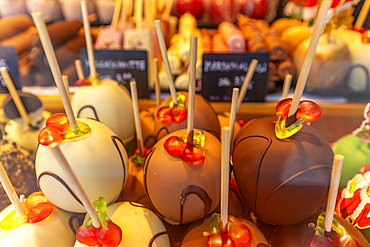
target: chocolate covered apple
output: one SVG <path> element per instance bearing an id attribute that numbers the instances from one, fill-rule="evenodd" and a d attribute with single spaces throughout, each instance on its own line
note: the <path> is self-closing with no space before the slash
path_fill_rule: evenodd
<path id="1" fill-rule="evenodd" d="M 194 130 L 194 143 L 187 143 L 187 130 L 183 129 L 174 132 L 164 137 L 155 144 L 146 158 L 144 165 L 144 182 L 148 198 L 159 216 L 171 224 L 180 224 L 197 220 L 205 217 L 213 211 L 218 205 L 220 198 L 220 152 L 221 147 L 218 139 L 208 132 L 200 130 Z"/>
<path id="2" fill-rule="evenodd" d="M 65 114 L 55 114 L 49 118 L 44 129 L 40 131 L 39 138 L 40 145 L 36 154 L 36 164 L 35 164 L 39 187 L 52 203 L 65 210 L 75 212 L 84 212 L 84 208 L 74 193 L 57 163 L 48 149 L 48 145 L 54 142 L 61 142 L 60 147 L 86 191 L 90 198 L 96 198 L 102 195 L 109 204 L 117 199 L 124 186 L 128 172 L 128 160 L 126 151 L 123 144 L 120 140 L 109 128 L 95 120 L 87 119 L 78 119 L 78 128 L 72 130 Z"/>
<path id="3" fill-rule="evenodd" d="M 370 245 L 362 234 L 348 222 L 337 215 L 334 215 L 334 218 L 332 228 L 333 233 L 330 237 L 324 236 L 324 229 L 323 229 L 325 213 L 319 210 L 313 215 L 307 219 L 297 224 L 289 226 L 280 226 L 275 229 L 273 235 L 271 242 L 271 246 L 282 247 L 288 247 L 325 246 L 360 246 L 364 247 Z"/>
<path id="4" fill-rule="evenodd" d="M 333 155 L 330 145 L 321 134 L 311 127 L 301 124 L 317 118 L 319 112 L 312 102 L 301 102 L 297 115 L 296 121 L 292 124 L 286 124 L 287 115 L 290 108 L 290 99 L 280 101 L 277 108 L 278 121 L 273 117 L 251 120 L 241 129 L 234 143 L 233 159 L 235 179 L 242 196 L 248 206 L 256 216 L 266 223 L 280 225 L 288 225 L 295 224 L 306 219 L 316 212 L 325 201 L 328 192 Z"/>

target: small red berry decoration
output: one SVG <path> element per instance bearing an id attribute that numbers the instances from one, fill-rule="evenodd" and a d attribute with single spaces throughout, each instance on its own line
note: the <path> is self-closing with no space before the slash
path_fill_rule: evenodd
<path id="1" fill-rule="evenodd" d="M 362 33 L 362 42 L 368 44 L 370 43 L 370 30 L 368 30 Z"/>
<path id="2" fill-rule="evenodd" d="M 205 134 L 201 131 L 194 131 L 193 139 L 193 143 L 187 143 L 187 135 L 181 136 L 182 137 L 174 136 L 170 136 L 164 143 L 164 149 L 170 154 L 179 157 L 183 159 L 187 162 L 193 163 L 193 165 L 197 165 L 201 164 L 204 160 L 205 156 L 203 148 L 205 140 Z"/>
<path id="3" fill-rule="evenodd" d="M 291 98 L 281 100 L 276 107 L 276 115 L 279 117 L 275 125 L 275 133 L 277 138 L 282 139 L 287 138 L 295 134 L 301 129 L 303 125 L 317 120 L 321 115 L 322 111 L 318 104 L 312 101 L 306 100 L 300 102 L 298 108 L 296 115 L 296 121 L 292 124 L 290 126 L 286 126 L 286 120 L 288 117 L 289 112 L 292 102 Z"/>
<path id="4" fill-rule="evenodd" d="M 48 146 L 54 142 L 61 142 L 68 139 L 72 139 L 78 137 L 86 136 L 90 134 L 91 130 L 88 125 L 82 122 L 78 121 L 77 120 L 78 128 L 72 130 L 69 124 L 68 119 L 66 114 L 62 113 L 52 114 L 46 121 L 46 126 L 40 131 L 38 137 L 38 141 L 41 145 Z"/>
<path id="5" fill-rule="evenodd" d="M 97 211 L 99 220 L 101 224 L 100 228 L 95 228 L 92 224 L 92 220 L 90 216 L 86 214 L 84 221 L 80 228 L 77 230 L 76 237 L 79 242 L 88 246 L 92 246 L 101 245 L 105 247 L 117 247 L 120 243 L 122 239 L 122 231 L 120 227 L 110 220 L 107 214 L 107 205 L 105 199 L 100 197 L 93 202 L 93 203 Z"/>
<path id="6" fill-rule="evenodd" d="M 75 86 L 90 86 L 92 85 L 100 82 L 101 76 L 100 74 L 96 74 L 95 76 L 91 76 L 81 79 L 80 79 L 75 82 Z"/>
<path id="7" fill-rule="evenodd" d="M 171 100 L 169 104 L 169 106 L 161 107 L 157 112 L 157 117 L 158 121 L 163 122 L 161 123 L 169 124 L 172 122 L 176 123 L 180 123 L 187 119 L 187 111 L 185 105 L 185 95 L 181 93 L 177 93 L 177 101 L 178 101 L 177 105 L 174 105 L 173 101 Z"/>
<path id="8" fill-rule="evenodd" d="M 5 230 L 8 230 L 16 228 L 26 223 L 35 223 L 40 222 L 47 218 L 53 211 L 53 207 L 50 201 L 44 196 L 42 192 L 35 192 L 30 194 L 28 198 L 23 202 L 26 213 L 25 217 L 18 218 L 17 214 L 16 214 L 15 210 L 11 211 L 0 223 L 0 227 Z"/>
<path id="9" fill-rule="evenodd" d="M 207 247 L 224 247 L 228 246 L 233 247 L 241 247 L 248 246 L 252 239 L 252 234 L 248 226 L 240 222 L 233 222 L 229 217 L 228 224 L 228 230 L 224 233 L 220 231 L 220 214 L 214 213 L 211 218 L 210 229 L 211 229 L 211 233 L 208 237 L 207 243 Z"/>

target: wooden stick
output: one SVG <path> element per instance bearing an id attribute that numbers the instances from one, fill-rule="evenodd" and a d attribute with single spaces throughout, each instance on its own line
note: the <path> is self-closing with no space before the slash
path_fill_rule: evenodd
<path id="1" fill-rule="evenodd" d="M 288 116 L 292 116 L 297 111 L 299 103 L 305 87 L 309 73 L 315 53 L 317 45 L 323 29 L 325 23 L 325 19 L 328 11 L 332 3 L 332 0 L 323 0 L 317 17 L 316 18 L 313 33 L 309 45 L 298 80 L 295 90 L 293 98 L 292 103 Z"/>
<path id="2" fill-rule="evenodd" d="M 362 7 L 355 24 L 354 26 L 356 30 L 360 30 L 362 27 L 368 15 L 369 10 L 370 6 L 370 0 L 365 0 L 365 1 Z"/>
<path id="3" fill-rule="evenodd" d="M 31 126 L 31 120 L 21 99 L 9 74 L 8 73 L 6 68 L 5 67 L 1 67 L 0 70 L 0 72 L 7 86 L 9 92 L 19 112 L 21 117 L 25 123 L 29 126 Z"/>
<path id="4" fill-rule="evenodd" d="M 335 155 L 332 170 L 331 177 L 331 181 L 329 191 L 326 213 L 324 225 L 325 229 L 325 232 L 330 233 L 331 231 L 334 214 L 334 212 L 338 190 L 341 174 L 344 156 L 343 158 L 343 155 Z"/>
<path id="5" fill-rule="evenodd" d="M 188 98 L 188 114 L 187 116 L 188 120 L 187 124 L 188 140 L 189 143 L 193 143 L 193 139 L 194 117 L 194 111 L 195 95 L 196 73 L 197 50 L 197 35 L 191 35 L 190 40 L 190 52 L 189 73 L 189 77 Z"/>
<path id="6" fill-rule="evenodd" d="M 228 212 L 228 202 L 229 180 L 229 170 L 230 162 L 229 164 L 230 156 L 230 128 L 226 126 L 222 128 L 222 135 L 221 142 L 222 140 L 221 161 L 221 204 L 220 202 L 221 210 L 221 220 L 220 224 L 221 232 L 227 232 Z"/>
<path id="7" fill-rule="evenodd" d="M 69 80 L 67 75 L 62 75 L 62 78 L 66 92 L 70 102 L 71 102 L 70 92 L 69 87 Z"/>
<path id="8" fill-rule="evenodd" d="M 136 21 L 135 19 L 136 23 L 136 29 L 141 29 L 143 27 L 142 24 L 143 23 L 142 18 L 142 9 L 143 1 L 141 0 L 136 0 L 135 3 L 135 13 Z"/>
<path id="9" fill-rule="evenodd" d="M 253 59 L 246 74 L 244 81 L 240 90 L 240 92 L 237 105 L 237 111 L 238 111 L 243 101 L 247 91 L 249 85 L 252 78 L 254 74 L 254 70 L 255 70 L 257 63 L 258 65 L 258 60 L 254 59 Z"/>
<path id="10" fill-rule="evenodd" d="M 75 65 L 78 77 L 79 80 L 80 78 L 80 80 L 85 78 L 83 70 L 81 61 L 78 58 L 74 63 Z"/>
<path id="11" fill-rule="evenodd" d="M 173 80 L 171 69 L 168 58 L 166 46 L 162 29 L 160 20 L 156 20 L 155 23 L 158 39 L 162 56 L 166 71 L 168 79 L 169 87 L 172 99 L 175 105 L 176 103 L 177 105 L 177 99 L 175 86 Z"/>
<path id="12" fill-rule="evenodd" d="M 134 117 L 135 124 L 137 137 L 139 151 L 141 157 L 144 157 L 144 148 L 143 143 L 144 143 L 141 125 L 139 113 L 138 97 L 137 92 L 137 88 L 136 83 L 137 82 L 134 81 L 130 82 L 131 95 L 133 107 Z"/>
<path id="13" fill-rule="evenodd" d="M 0 180 L 3 187 L 8 197 L 15 209 L 18 218 L 20 218 L 26 215 L 26 213 L 25 209 L 17 195 L 17 194 L 1 162 L 0 164 Z"/>
<path id="14" fill-rule="evenodd" d="M 91 34 L 90 27 L 90 23 L 88 17 L 88 12 L 85 0 L 81 0 L 81 7 L 83 19 L 84 32 L 85 32 L 86 47 L 89 61 L 90 69 L 90 76 L 94 77 L 96 74 L 95 60 L 93 47 Z"/>
<path id="15" fill-rule="evenodd" d="M 111 23 L 111 27 L 112 29 L 116 29 L 117 28 L 120 17 L 122 5 L 123 1 L 121 0 L 116 0 L 114 10 L 113 17 Z"/>
<path id="16" fill-rule="evenodd" d="M 162 16 L 165 19 L 167 19 L 170 15 L 173 3 L 173 0 L 167 0 L 166 3 L 165 9 Z"/>
<path id="17" fill-rule="evenodd" d="M 233 91 L 231 106 L 230 115 L 229 123 L 230 133 L 230 144 L 232 145 L 233 138 L 234 132 L 235 123 L 237 111 L 237 102 L 239 93 L 239 89 L 238 88 L 234 88 Z"/>
<path id="18" fill-rule="evenodd" d="M 128 15 L 131 19 L 132 18 L 133 10 L 133 1 L 135 0 L 127 0 L 127 17 Z"/>
<path id="19" fill-rule="evenodd" d="M 94 206 L 93 205 L 87 194 L 77 177 L 72 168 L 66 159 L 59 146 L 59 143 L 55 142 L 54 142 L 49 145 L 49 148 L 52 154 L 62 170 L 71 186 L 78 197 L 81 201 L 90 217 L 91 217 L 93 222 L 93 226 L 97 228 L 100 227 L 101 223 L 100 222 Z"/>
<path id="20" fill-rule="evenodd" d="M 41 12 L 33 12 L 32 15 L 34 21 L 40 37 L 41 42 L 51 70 L 55 81 L 66 113 L 70 124 L 72 129 L 74 129 L 78 127 L 71 105 L 69 98 L 65 89 L 60 70 L 50 38 L 47 31 L 45 23 L 42 18 Z"/>
<path id="21" fill-rule="evenodd" d="M 161 91 L 159 79 L 159 68 L 158 59 L 156 58 L 154 59 L 155 75 L 156 73 L 155 80 L 155 87 L 156 103 L 157 108 L 158 110 L 161 102 Z"/>
<path id="22" fill-rule="evenodd" d="M 128 8 L 128 1 L 132 1 L 130 0 L 124 0 L 120 3 L 122 3 L 120 16 L 119 25 L 120 28 L 124 28 L 126 24 Z"/>
<path id="23" fill-rule="evenodd" d="M 288 74 L 285 76 L 284 83 L 282 93 L 282 99 L 283 99 L 287 98 L 291 84 L 292 79 L 292 75 Z"/>

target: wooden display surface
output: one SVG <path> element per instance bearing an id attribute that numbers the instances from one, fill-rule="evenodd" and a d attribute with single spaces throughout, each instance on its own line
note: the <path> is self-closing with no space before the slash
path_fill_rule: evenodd
<path id="1" fill-rule="evenodd" d="M 315 128 L 330 142 L 334 141 L 341 137 L 350 133 L 355 129 L 358 128 L 363 120 L 363 113 L 366 103 L 348 103 L 344 104 L 320 103 L 320 107 L 322 108 L 322 117 L 311 125 Z M 243 103 L 238 111 L 237 118 L 247 121 L 254 118 L 258 118 L 270 116 L 275 114 L 276 102 L 269 102 L 265 103 Z M 38 95 L 46 110 L 52 112 L 50 113 L 64 112 L 63 106 L 59 96 L 54 96 Z M 230 111 L 230 103 L 220 102 L 211 102 L 212 106 L 218 114 Z M 139 106 L 140 110 L 155 107 L 156 103 L 155 100 L 145 99 L 139 99 Z M 7 96 L 5 94 L 0 96 L 0 102 Z"/>

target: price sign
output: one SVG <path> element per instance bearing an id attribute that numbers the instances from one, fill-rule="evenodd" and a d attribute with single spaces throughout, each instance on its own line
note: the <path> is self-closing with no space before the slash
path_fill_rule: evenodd
<path id="1" fill-rule="evenodd" d="M 123 85 L 130 91 L 130 81 L 135 80 L 137 84 L 139 98 L 149 98 L 150 94 L 148 86 L 148 68 L 147 53 L 146 51 L 116 50 L 94 50 L 95 62 L 96 69 L 103 79 L 112 79 L 117 81 Z M 82 48 L 80 52 L 81 59 L 85 76 L 91 72 L 90 71 L 86 48 Z"/>
<path id="2" fill-rule="evenodd" d="M 263 102 L 267 92 L 268 69 L 269 57 L 269 53 L 250 53 L 207 53 L 203 54 L 202 81 L 202 87 L 200 92 L 204 98 L 205 98 L 209 101 L 222 101 L 231 102 L 232 92 L 234 87 L 240 88 L 243 83 L 251 62 L 253 59 L 257 59 L 258 63 L 255 69 L 255 72 L 249 85 L 247 93 L 245 96 L 244 101 L 255 102 Z"/>
<path id="3" fill-rule="evenodd" d="M 0 46 L 0 67 L 5 67 L 11 78 L 17 90 L 21 90 L 22 87 L 18 68 L 18 62 L 17 53 L 14 47 L 12 46 Z M 0 93 L 9 93 L 4 80 L 0 73 Z"/>

